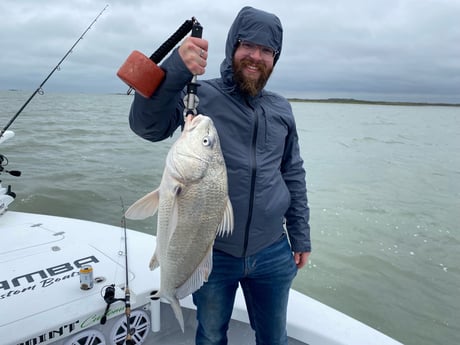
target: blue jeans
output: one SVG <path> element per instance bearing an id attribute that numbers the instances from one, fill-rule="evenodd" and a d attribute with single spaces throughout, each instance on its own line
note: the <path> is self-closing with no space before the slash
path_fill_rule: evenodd
<path id="1" fill-rule="evenodd" d="M 237 258 L 216 250 L 213 253 L 213 269 L 208 281 L 197 291 L 193 295 L 193 300 L 197 308 L 197 315 L 198 325 L 196 335 L 196 345 L 227 345 L 227 332 L 232 312 L 236 291 L 240 282 L 244 295 L 251 326 L 255 333 L 257 345 L 287 345 L 286 318 L 289 290 L 297 270 L 287 236 L 283 235 L 280 240 L 255 255 L 243 258 Z"/>

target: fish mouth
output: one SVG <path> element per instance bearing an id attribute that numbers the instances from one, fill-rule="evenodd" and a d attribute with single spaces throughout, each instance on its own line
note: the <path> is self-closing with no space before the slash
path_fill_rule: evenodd
<path id="1" fill-rule="evenodd" d="M 198 127 L 198 126 L 209 118 L 208 118 L 203 115 L 199 114 L 195 116 L 191 115 L 187 116 L 185 120 L 184 130 L 187 131 L 191 131 Z"/>

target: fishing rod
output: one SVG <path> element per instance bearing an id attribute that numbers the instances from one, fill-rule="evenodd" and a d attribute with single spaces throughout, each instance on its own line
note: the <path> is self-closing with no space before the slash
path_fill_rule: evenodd
<path id="1" fill-rule="evenodd" d="M 124 233 L 125 258 L 125 304 L 126 326 L 127 332 L 126 336 L 126 340 L 125 345 L 134 345 L 134 341 L 132 339 L 130 323 L 131 310 L 130 297 L 128 269 L 128 258 L 127 237 L 126 220 L 125 215 L 125 211 L 123 201 L 121 197 L 120 197 L 122 208 L 123 215 L 121 220 Z"/>
<path id="2" fill-rule="evenodd" d="M 0 138 L 5 132 L 12 124 L 29 103 L 34 97 L 38 93 L 43 95 L 43 90 L 42 88 L 55 71 L 59 69 L 61 64 L 67 57 L 72 51 L 77 44 L 82 40 L 85 35 L 98 19 L 107 8 L 109 5 L 107 4 L 86 29 L 80 37 L 76 41 L 59 62 L 42 82 L 29 98 L 7 124 L 0 132 Z"/>
<path id="3" fill-rule="evenodd" d="M 134 345 L 135 343 L 132 338 L 131 329 L 131 321 L 130 323 L 131 313 L 130 293 L 129 284 L 128 257 L 127 236 L 126 221 L 125 214 L 125 210 L 123 200 L 120 196 L 122 210 L 122 214 L 121 225 L 123 229 L 124 233 L 124 243 L 125 265 L 125 289 L 124 287 L 125 297 L 123 298 L 115 298 L 115 285 L 113 284 L 107 286 L 103 297 L 107 305 L 104 314 L 100 320 L 100 324 L 104 325 L 107 320 L 107 315 L 111 304 L 118 301 L 122 301 L 125 302 L 126 328 L 126 332 L 125 345 Z"/>

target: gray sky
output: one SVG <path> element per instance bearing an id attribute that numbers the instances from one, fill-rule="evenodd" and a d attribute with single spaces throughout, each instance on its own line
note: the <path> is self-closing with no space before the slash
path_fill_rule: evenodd
<path id="1" fill-rule="evenodd" d="M 228 29 L 240 8 L 249 5 L 277 14 L 284 25 L 284 39 L 283 52 L 267 87 L 288 97 L 325 98 L 335 97 L 380 100 L 444 102 L 460 103 L 460 0 L 265 0 L 261 1 L 173 0 L 45 0 L 1 0 L 0 5 L 0 90 L 14 89 L 35 90 L 61 59 L 105 5 L 110 4 L 104 13 L 44 86 L 45 92 L 65 92 L 102 93 L 125 92 L 128 88 L 116 76 L 116 71 L 133 50 L 138 50 L 149 56 L 186 20 L 195 16 L 204 27 L 203 37 L 209 41 L 210 47 L 207 72 L 202 78 L 209 78 L 218 76 Z"/>

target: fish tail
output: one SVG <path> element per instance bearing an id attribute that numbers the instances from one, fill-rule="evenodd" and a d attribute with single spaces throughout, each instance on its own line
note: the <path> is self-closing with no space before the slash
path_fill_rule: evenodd
<path id="1" fill-rule="evenodd" d="M 184 332 L 184 321 L 181 307 L 178 299 L 174 297 L 172 299 L 171 297 L 170 303 L 176 318 L 178 321 L 180 325 L 182 332 Z"/>

